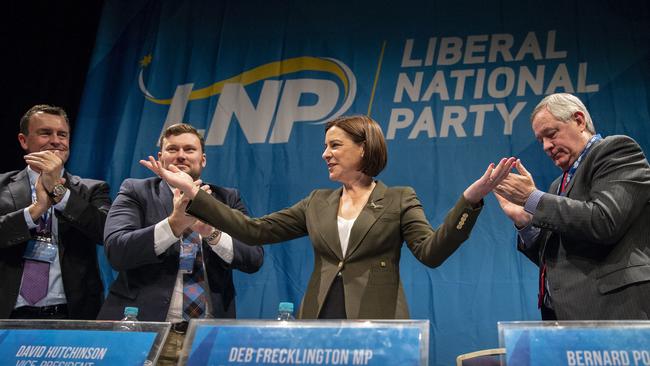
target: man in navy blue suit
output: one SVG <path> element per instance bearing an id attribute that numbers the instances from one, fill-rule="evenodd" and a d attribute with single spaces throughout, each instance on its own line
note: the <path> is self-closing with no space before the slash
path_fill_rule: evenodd
<path id="1" fill-rule="evenodd" d="M 142 321 L 172 321 L 172 331 L 163 351 L 160 362 L 168 361 L 173 364 L 180 351 L 188 319 L 197 317 L 235 318 L 235 291 L 232 278 L 232 268 L 248 273 L 255 273 L 263 265 L 263 247 L 251 246 L 241 243 L 224 233 L 185 214 L 187 202 L 179 191 L 170 186 L 158 177 L 143 179 L 125 179 L 107 217 L 104 234 L 106 255 L 113 268 L 120 272 L 97 318 L 115 320 L 122 318 L 124 307 L 130 306 L 139 307 L 138 319 Z M 176 124 L 167 128 L 160 137 L 159 160 L 168 166 L 172 164 L 198 180 L 206 164 L 203 138 L 194 127 L 187 124 Z M 237 190 L 213 185 L 203 185 L 206 190 L 222 202 L 248 215 Z M 198 293 L 194 289 L 188 296 L 188 276 L 200 275 L 196 283 L 200 283 Z M 188 297 L 204 299 L 203 305 L 188 306 Z"/>

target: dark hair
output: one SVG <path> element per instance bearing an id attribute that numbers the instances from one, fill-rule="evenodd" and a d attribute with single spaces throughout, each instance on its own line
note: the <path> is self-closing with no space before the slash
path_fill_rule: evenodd
<path id="1" fill-rule="evenodd" d="M 384 137 L 381 128 L 378 123 L 371 118 L 365 115 L 354 115 L 350 116 L 342 116 L 327 122 L 325 129 L 326 133 L 331 127 L 337 127 L 343 130 L 356 143 L 363 144 L 364 152 L 362 159 L 360 171 L 369 176 L 374 177 L 378 175 L 385 167 L 387 163 L 387 149 Z"/>
<path id="2" fill-rule="evenodd" d="M 197 129 L 190 125 L 185 123 L 180 123 L 169 126 L 162 133 L 159 139 L 159 143 L 161 150 L 163 146 L 163 140 L 171 135 L 176 136 L 187 133 L 194 134 L 199 138 L 202 152 L 205 152 L 205 142 L 203 136 L 199 133 Z"/>
<path id="3" fill-rule="evenodd" d="M 20 121 L 20 132 L 24 135 L 28 135 L 29 131 L 29 121 L 33 115 L 40 112 L 58 116 L 63 117 L 69 129 L 70 127 L 69 120 L 67 114 L 63 108 L 56 106 L 49 105 L 45 104 L 39 104 L 32 107 L 23 115 Z"/>

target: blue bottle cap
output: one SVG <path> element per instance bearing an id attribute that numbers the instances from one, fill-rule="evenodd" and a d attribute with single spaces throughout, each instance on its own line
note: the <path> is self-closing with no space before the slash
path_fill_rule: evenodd
<path id="1" fill-rule="evenodd" d="M 291 302 L 280 302 L 279 305 L 279 312 L 283 312 L 284 311 L 289 312 L 293 312 L 294 310 L 294 304 Z"/>
<path id="2" fill-rule="evenodd" d="M 124 315 L 127 316 L 132 316 L 137 317 L 139 311 L 138 307 L 125 307 L 124 310 Z"/>

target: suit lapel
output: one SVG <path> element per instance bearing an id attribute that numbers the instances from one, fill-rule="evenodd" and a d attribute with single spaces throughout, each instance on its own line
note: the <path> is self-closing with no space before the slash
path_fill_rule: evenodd
<path id="1" fill-rule="evenodd" d="M 63 177 L 64 177 L 66 181 L 65 186 L 72 190 L 76 192 L 79 192 L 80 178 L 72 175 L 67 172 L 67 169 L 64 173 Z"/>
<path id="2" fill-rule="evenodd" d="M 79 194 L 81 193 L 81 180 L 79 177 L 69 174 L 65 169 L 63 176 L 65 180 L 65 186 L 72 192 Z M 59 211 L 54 210 L 57 219 L 58 231 L 58 235 L 62 239 L 69 226 L 67 220 L 61 218 L 63 215 L 58 212 Z M 61 239 L 59 245 L 61 249 L 61 256 L 65 248 L 65 240 Z"/>
<path id="3" fill-rule="evenodd" d="M 563 177 L 561 174 L 561 176 L 555 179 L 550 185 L 548 193 L 559 195 L 559 189 L 562 182 Z"/>
<path id="4" fill-rule="evenodd" d="M 593 152 L 601 144 L 603 140 L 599 140 L 594 143 L 591 147 L 587 154 L 583 156 L 581 161 L 578 167 L 574 173 L 573 176 L 565 190 L 566 192 L 566 196 L 568 197 L 581 171 L 591 170 L 582 166 L 588 164 L 589 164 L 589 157 Z"/>
<path id="5" fill-rule="evenodd" d="M 540 270 L 542 269 L 541 264 L 544 263 L 547 249 L 550 240 L 552 235 L 556 235 L 555 233 L 549 232 L 542 235 L 547 235 L 546 239 L 542 241 L 542 244 L 539 249 L 539 256 Z M 563 179 L 563 175 L 561 175 L 554 180 L 549 188 L 549 193 L 559 195 L 559 189 Z"/>
<path id="6" fill-rule="evenodd" d="M 77 194 L 81 194 L 81 180 L 79 177 L 69 174 L 67 170 L 65 170 L 63 176 L 65 180 L 64 186 L 68 188 L 71 192 L 75 192 Z M 69 225 L 66 220 L 62 218 L 64 216 L 55 210 L 55 214 L 57 218 L 58 231 L 60 236 L 66 231 Z"/>
<path id="7" fill-rule="evenodd" d="M 376 185 L 368 200 L 368 201 L 355 221 L 351 230 L 347 252 L 345 257 L 349 258 L 358 248 L 363 239 L 380 216 L 382 215 L 386 208 L 387 204 L 384 200 L 385 193 L 387 189 L 386 185 L 379 181 L 377 181 Z"/>
<path id="8" fill-rule="evenodd" d="M 32 204 L 31 193 L 31 187 L 26 168 L 18 173 L 12 178 L 12 182 L 9 183 L 8 188 L 11 193 L 16 208 L 22 208 L 27 207 Z"/>
<path id="9" fill-rule="evenodd" d="M 565 188 L 564 196 L 568 197 L 570 192 L 571 192 L 572 187 L 573 187 L 577 177 L 578 170 L 576 170 L 571 179 Z M 561 183 L 561 178 L 560 180 L 560 185 Z M 556 191 L 557 193 L 557 188 Z"/>
<path id="10" fill-rule="evenodd" d="M 61 213 L 56 210 L 53 210 L 55 216 L 57 221 L 58 241 L 59 252 L 60 260 L 64 257 L 66 246 L 66 233 L 68 229 L 69 225 L 63 217 Z M 65 180 L 64 186 L 66 186 L 71 192 L 80 193 L 80 179 L 70 174 L 65 169 L 63 176 Z"/>
<path id="11" fill-rule="evenodd" d="M 167 217 L 172 213 L 173 209 L 173 194 L 170 188 L 163 179 L 159 180 L 156 194 L 158 195 L 158 202 L 162 207 L 162 212 L 164 212 Z"/>
<path id="12" fill-rule="evenodd" d="M 318 217 L 322 218 L 319 222 L 320 231 L 318 230 L 323 240 L 339 260 L 342 260 L 343 258 L 338 232 L 337 217 L 342 187 L 333 191 L 325 200 L 318 202 L 317 207 Z"/>

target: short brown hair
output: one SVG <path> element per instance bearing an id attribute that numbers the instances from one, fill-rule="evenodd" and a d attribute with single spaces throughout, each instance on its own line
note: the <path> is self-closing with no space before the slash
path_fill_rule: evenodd
<path id="1" fill-rule="evenodd" d="M 162 150 L 163 144 L 163 140 L 171 136 L 176 136 L 187 133 L 194 134 L 199 138 L 202 152 L 205 152 L 205 142 L 203 136 L 199 133 L 197 129 L 190 125 L 185 123 L 180 123 L 169 126 L 162 133 L 159 139 L 159 145 Z"/>
<path id="2" fill-rule="evenodd" d="M 20 132 L 24 135 L 28 135 L 29 131 L 29 121 L 33 115 L 40 112 L 53 115 L 59 116 L 63 118 L 70 129 L 69 120 L 67 114 L 63 108 L 56 106 L 49 105 L 45 104 L 39 104 L 32 107 L 21 117 L 19 128 Z"/>
<path id="3" fill-rule="evenodd" d="M 342 116 L 327 122 L 325 129 L 326 133 L 331 127 L 337 127 L 343 130 L 356 143 L 363 144 L 364 152 L 362 159 L 360 171 L 371 177 L 375 177 L 384 169 L 387 163 L 387 149 L 384 137 L 381 128 L 378 123 L 371 118 L 365 115 L 354 115 L 352 116 Z"/>

